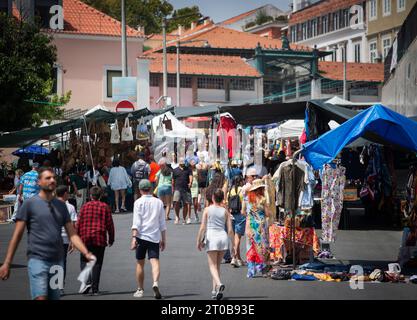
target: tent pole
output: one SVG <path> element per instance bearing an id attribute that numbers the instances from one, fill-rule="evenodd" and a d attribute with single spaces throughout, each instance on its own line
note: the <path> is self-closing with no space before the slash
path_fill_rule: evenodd
<path id="1" fill-rule="evenodd" d="M 295 225 L 296 211 L 298 204 L 296 201 L 296 186 L 295 182 L 296 178 L 295 171 L 295 167 L 297 160 L 296 158 L 301 151 L 301 149 L 300 149 L 293 154 L 292 163 L 292 167 L 293 193 L 292 209 L 291 228 L 292 245 L 293 261 L 293 270 L 297 269 L 296 268 L 296 251 L 295 253 L 296 247 L 295 243 L 296 241 L 296 227 Z"/>

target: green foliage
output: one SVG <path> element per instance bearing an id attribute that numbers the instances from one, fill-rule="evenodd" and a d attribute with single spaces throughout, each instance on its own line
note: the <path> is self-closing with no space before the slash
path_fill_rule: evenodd
<path id="1" fill-rule="evenodd" d="M 14 131 L 39 123 L 40 119 L 51 120 L 59 115 L 58 107 L 53 105 L 32 103 L 34 101 L 49 102 L 52 86 L 52 75 L 53 65 L 56 60 L 56 47 L 51 44 L 51 38 L 45 34 L 40 32 L 40 28 L 36 24 L 19 21 L 4 14 L 0 14 L 0 115 L 0 131 Z M 57 101 L 65 102 L 70 95 L 66 95 L 62 100 L 58 96 Z"/>
<path id="2" fill-rule="evenodd" d="M 185 7 L 174 11 L 172 15 L 173 20 L 171 20 L 168 26 L 168 32 L 170 32 L 178 28 L 180 25 L 188 29 L 189 28 L 191 27 L 191 23 L 196 21 L 201 18 L 202 14 L 201 14 L 198 6 L 194 6 L 190 7 Z"/>
<path id="3" fill-rule="evenodd" d="M 125 0 L 126 4 L 126 23 L 131 27 L 136 29 L 140 26 L 145 28 L 145 33 L 147 34 L 162 33 L 162 24 L 163 18 L 172 15 L 180 18 L 170 21 L 168 24 L 167 31 L 169 32 L 177 29 L 179 25 L 190 27 L 191 22 L 198 20 L 201 16 L 201 14 L 198 6 L 186 7 L 173 11 L 174 9 L 172 5 L 166 0 Z M 81 0 L 86 3 L 114 18 L 120 21 L 121 19 L 121 0 Z M 184 19 L 180 17 L 187 15 Z"/>
<path id="4" fill-rule="evenodd" d="M 257 25 L 260 25 L 269 21 L 272 21 L 274 18 L 272 16 L 266 15 L 268 14 L 264 11 L 266 10 L 259 10 L 257 13 L 256 17 L 255 22 Z"/>
<path id="5" fill-rule="evenodd" d="M 248 22 L 245 26 L 245 29 L 251 28 L 252 27 L 256 25 L 257 25 L 255 21 L 250 21 L 252 22 Z"/>

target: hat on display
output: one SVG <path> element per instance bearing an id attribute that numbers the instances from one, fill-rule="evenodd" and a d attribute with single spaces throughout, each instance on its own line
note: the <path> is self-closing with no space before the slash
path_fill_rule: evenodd
<path id="1" fill-rule="evenodd" d="M 257 179 L 253 181 L 252 185 L 249 190 L 250 191 L 254 191 L 260 188 L 264 188 L 266 187 L 263 180 L 261 179 Z"/>

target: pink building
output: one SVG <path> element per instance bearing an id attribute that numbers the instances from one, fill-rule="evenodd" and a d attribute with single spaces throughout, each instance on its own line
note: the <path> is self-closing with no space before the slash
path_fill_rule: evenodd
<path id="1" fill-rule="evenodd" d="M 112 78 L 122 76 L 121 59 L 121 23 L 116 20 L 78 0 L 16 0 L 25 5 L 30 15 L 36 15 L 41 17 L 45 32 L 52 34 L 53 42 L 57 48 L 57 60 L 55 68 L 55 84 L 54 89 L 56 93 L 61 94 L 71 91 L 72 95 L 69 103 L 65 108 L 68 116 L 78 113 L 72 111 L 89 109 L 99 104 L 103 105 L 113 110 L 116 103 L 112 102 Z M 127 27 L 128 76 L 137 76 L 137 64 L 136 57 L 141 54 L 143 50 L 144 34 L 140 31 Z M 63 30 L 52 30 L 49 23 L 53 15 L 49 13 L 51 6 L 58 4 L 63 7 L 64 26 Z M 13 11 L 19 10 L 19 2 L 14 5 Z"/>

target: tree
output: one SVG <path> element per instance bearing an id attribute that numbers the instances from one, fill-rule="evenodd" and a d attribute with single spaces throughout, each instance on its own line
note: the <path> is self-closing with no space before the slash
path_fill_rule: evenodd
<path id="1" fill-rule="evenodd" d="M 0 115 L 0 131 L 12 131 L 35 125 L 40 125 L 41 119 L 50 120 L 59 117 L 62 112 L 57 105 L 68 102 L 70 93 L 63 97 L 51 96 L 52 86 L 52 77 L 53 65 L 56 60 L 56 48 L 51 42 L 51 38 L 40 31 L 38 24 L 21 21 L 0 13 Z M 53 104 L 51 98 L 55 101 Z"/>
<path id="2" fill-rule="evenodd" d="M 176 19 L 171 20 L 168 26 L 168 32 L 170 32 L 178 28 L 180 25 L 188 29 L 191 25 L 191 23 L 196 21 L 202 17 L 202 14 L 201 14 L 198 6 L 193 6 L 191 7 L 185 7 L 174 11 L 172 15 L 172 17 Z"/>
<path id="3" fill-rule="evenodd" d="M 202 17 L 198 6 L 186 7 L 173 11 L 174 9 L 172 5 L 166 0 L 125 0 L 126 4 L 126 24 L 135 29 L 140 26 L 145 28 L 145 33 L 147 34 L 162 33 L 162 24 L 163 18 L 171 15 L 179 18 L 174 21 L 169 22 L 167 30 L 170 31 L 175 30 L 180 25 L 188 27 L 192 24 L 190 23 Z M 82 0 L 87 4 L 120 21 L 121 19 L 121 0 Z M 185 18 L 180 18 L 185 15 L 192 15 Z"/>

